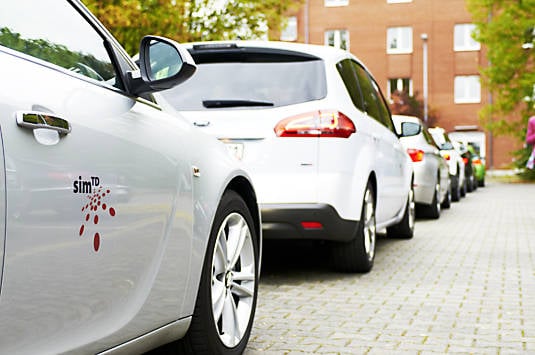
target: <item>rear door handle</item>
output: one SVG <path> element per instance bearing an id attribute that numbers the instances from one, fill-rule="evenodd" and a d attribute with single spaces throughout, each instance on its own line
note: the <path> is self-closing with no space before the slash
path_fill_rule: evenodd
<path id="1" fill-rule="evenodd" d="M 48 129 L 56 131 L 61 134 L 67 134 L 71 132 L 71 127 L 70 123 L 66 120 L 55 115 L 48 113 L 41 112 L 35 111 L 16 111 L 16 117 L 17 125 L 25 128 L 36 129 Z"/>

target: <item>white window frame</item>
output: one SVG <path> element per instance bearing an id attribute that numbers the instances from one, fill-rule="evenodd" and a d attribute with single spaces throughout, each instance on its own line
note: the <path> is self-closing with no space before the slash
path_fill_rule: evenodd
<path id="1" fill-rule="evenodd" d="M 413 52 L 413 31 L 412 27 L 408 26 L 401 26 L 399 27 L 391 27 L 387 28 L 387 41 L 386 45 L 388 54 L 405 54 Z M 396 42 L 396 48 L 391 48 L 393 42 Z"/>
<path id="2" fill-rule="evenodd" d="M 454 103 L 458 104 L 473 103 L 481 103 L 481 90 L 480 75 L 461 75 L 459 76 L 455 76 L 454 81 Z"/>
<path id="3" fill-rule="evenodd" d="M 331 33 L 334 34 L 334 40 L 333 47 L 343 49 L 349 51 L 350 49 L 350 35 L 348 30 L 344 29 L 338 29 L 334 30 L 326 30 L 324 34 L 324 44 L 328 46 L 330 45 L 329 42 L 329 36 Z M 346 48 L 342 48 L 342 41 L 344 34 L 346 38 L 345 37 Z"/>
<path id="4" fill-rule="evenodd" d="M 476 25 L 468 23 L 462 24 L 454 24 L 454 51 L 479 51 L 481 48 L 481 44 L 472 38 L 472 34 L 476 29 Z"/>
<path id="5" fill-rule="evenodd" d="M 324 6 L 327 7 L 333 7 L 344 6 L 348 6 L 349 4 L 349 0 L 324 0 Z"/>
<path id="6" fill-rule="evenodd" d="M 283 28 L 281 32 L 280 39 L 282 41 L 297 41 L 298 37 L 298 27 L 297 16 L 291 16 L 287 18 L 287 22 L 285 28 Z"/>

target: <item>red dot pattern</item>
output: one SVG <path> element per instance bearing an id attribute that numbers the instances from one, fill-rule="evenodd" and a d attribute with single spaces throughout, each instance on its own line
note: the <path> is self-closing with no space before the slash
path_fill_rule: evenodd
<path id="1" fill-rule="evenodd" d="M 85 214 L 84 221 L 80 227 L 79 232 L 79 236 L 83 236 L 84 232 L 86 228 L 85 222 L 89 222 L 92 216 L 93 223 L 95 226 L 99 224 L 100 220 L 98 213 L 99 207 L 104 211 L 108 210 L 108 214 L 112 217 L 115 217 L 116 211 L 113 207 L 109 207 L 105 202 L 101 201 L 105 196 L 111 192 L 108 188 L 104 193 L 101 186 L 91 195 L 86 195 L 86 198 L 90 201 L 86 205 L 82 207 L 81 211 L 83 212 L 87 210 L 91 212 Z M 93 247 L 95 252 L 99 251 L 101 243 L 101 237 L 99 232 L 95 232 L 93 239 Z"/>

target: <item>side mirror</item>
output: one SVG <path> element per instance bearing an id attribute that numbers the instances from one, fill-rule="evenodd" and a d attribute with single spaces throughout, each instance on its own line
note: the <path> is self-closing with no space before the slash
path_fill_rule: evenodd
<path id="1" fill-rule="evenodd" d="M 453 150 L 454 148 L 453 144 L 450 142 L 445 142 L 441 144 L 440 149 L 443 150 Z"/>
<path id="2" fill-rule="evenodd" d="M 130 92 L 136 95 L 141 95 L 153 92 L 169 89 L 185 81 L 191 77 L 196 70 L 196 65 L 189 52 L 174 41 L 163 37 L 153 36 L 146 36 L 141 40 L 138 64 L 140 68 L 141 77 L 134 77 L 135 73 L 129 72 L 129 84 Z"/>
<path id="3" fill-rule="evenodd" d="M 420 124 L 413 122 L 402 122 L 401 129 L 401 137 L 408 137 L 417 135 L 421 132 L 422 128 Z"/>

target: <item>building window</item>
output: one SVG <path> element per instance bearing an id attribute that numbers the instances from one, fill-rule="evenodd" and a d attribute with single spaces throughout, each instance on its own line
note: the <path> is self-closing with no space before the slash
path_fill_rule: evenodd
<path id="1" fill-rule="evenodd" d="M 480 43 L 473 39 L 472 35 L 476 29 L 475 24 L 458 24 L 454 26 L 454 51 L 475 51 L 480 50 Z"/>
<path id="2" fill-rule="evenodd" d="M 392 54 L 397 54 L 412 53 L 412 41 L 412 27 L 392 27 L 387 29 L 387 53 Z"/>
<path id="3" fill-rule="evenodd" d="M 281 33 L 280 40 L 283 41 L 296 41 L 298 36 L 297 25 L 297 18 L 296 16 L 292 16 L 287 19 L 287 21 L 286 25 L 283 29 Z"/>
<path id="4" fill-rule="evenodd" d="M 406 92 L 409 96 L 413 96 L 413 84 L 411 79 L 409 78 L 392 78 L 388 80 L 387 85 L 387 89 L 388 99 L 390 99 L 392 94 L 395 92 Z"/>
<path id="5" fill-rule="evenodd" d="M 470 75 L 468 76 L 456 76 L 454 80 L 454 103 L 481 103 L 481 88 L 480 79 L 478 75 Z"/>
<path id="6" fill-rule="evenodd" d="M 346 30 L 330 30 L 325 32 L 325 45 L 326 45 L 346 50 L 349 50 L 349 32 Z"/>
<path id="7" fill-rule="evenodd" d="M 387 0 L 387 3 L 408 3 L 412 2 L 412 0 Z"/>
<path id="8" fill-rule="evenodd" d="M 327 7 L 348 6 L 349 4 L 349 0 L 324 0 L 324 6 Z"/>

